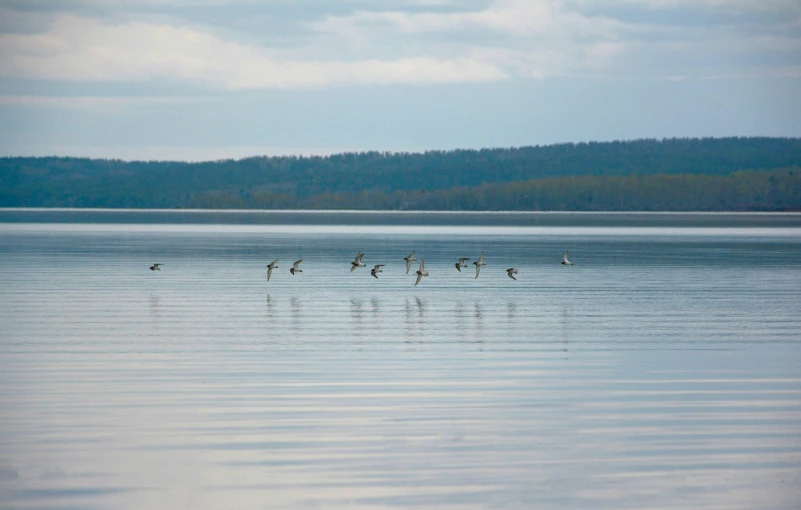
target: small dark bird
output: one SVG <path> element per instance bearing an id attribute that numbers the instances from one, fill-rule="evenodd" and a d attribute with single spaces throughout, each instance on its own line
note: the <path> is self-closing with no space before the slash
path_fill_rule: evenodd
<path id="1" fill-rule="evenodd" d="M 364 257 L 364 253 L 360 252 L 359 252 L 356 257 L 355 261 L 351 263 L 352 265 L 351 271 L 353 271 L 358 267 L 366 267 L 366 265 L 362 260 L 363 255 Z"/>
<path id="2" fill-rule="evenodd" d="M 413 285 L 417 286 L 419 284 L 423 277 L 425 277 L 430 276 L 428 272 L 425 268 L 423 259 L 421 259 L 420 263 L 420 267 L 416 272 L 417 276 L 416 283 Z"/>
<path id="3" fill-rule="evenodd" d="M 278 267 L 277 265 L 278 259 L 275 260 L 265 267 L 269 268 L 268 269 L 267 275 L 267 279 L 269 282 L 273 269 L 274 269 Z"/>
<path id="4" fill-rule="evenodd" d="M 486 266 L 487 265 L 485 261 L 484 260 L 484 256 L 483 252 L 482 252 L 478 260 L 472 263 L 477 266 L 476 267 L 476 274 L 475 278 L 477 279 L 479 275 L 482 266 Z"/>
<path id="5" fill-rule="evenodd" d="M 415 256 L 416 252 L 416 250 L 415 250 L 408 256 L 403 259 L 406 261 L 406 274 L 408 275 L 410 270 L 411 264 L 417 260 Z"/>
<path id="6" fill-rule="evenodd" d="M 299 265 L 302 261 L 302 259 L 297 261 L 293 264 L 293 266 L 290 270 L 291 274 L 293 275 L 297 272 L 303 272 L 299 267 Z"/>

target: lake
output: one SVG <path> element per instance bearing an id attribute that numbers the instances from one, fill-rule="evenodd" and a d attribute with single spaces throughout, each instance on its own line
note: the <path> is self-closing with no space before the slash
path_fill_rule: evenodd
<path id="1" fill-rule="evenodd" d="M 0 209 L 0 507 L 46 509 L 404 508 L 559 509 L 795 509 L 801 506 L 801 214 L 412 213 L 26 210 Z M 414 250 L 431 274 L 416 287 L 402 260 Z M 482 251 L 488 264 L 476 280 L 473 264 L 459 273 L 453 265 L 460 256 L 474 261 Z M 349 270 L 358 250 L 368 267 Z M 290 275 L 291 262 L 303 258 L 302 273 Z M 386 264 L 378 280 L 369 275 L 373 264 Z M 276 258 L 279 264 L 268 283 L 266 265 Z M 565 249 L 575 266 L 560 265 Z M 510 266 L 518 269 L 517 282 L 506 276 Z M 147 269 L 155 262 L 164 264 L 160 273 Z"/>

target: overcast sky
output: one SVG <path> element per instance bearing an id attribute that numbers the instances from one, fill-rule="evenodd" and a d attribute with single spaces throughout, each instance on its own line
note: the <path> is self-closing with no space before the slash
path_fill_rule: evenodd
<path id="1" fill-rule="evenodd" d="M 801 136 L 801 0 L 211 0 L 0 0 L 0 155 L 70 155 L 132 159 L 216 159 L 260 154 L 327 153 L 348 150 L 413 150 L 513 146 L 614 139 L 746 135 Z"/>

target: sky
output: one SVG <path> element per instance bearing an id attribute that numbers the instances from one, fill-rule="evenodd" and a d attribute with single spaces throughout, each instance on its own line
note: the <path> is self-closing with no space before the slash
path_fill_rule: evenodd
<path id="1" fill-rule="evenodd" d="M 724 136 L 801 136 L 801 0 L 48 0 L 0 0 L 0 156 L 60 155 L 146 160 L 211 160 L 259 155 L 316 154 L 366 150 L 413 151 L 436 149 L 499 147 L 646 138 Z"/>

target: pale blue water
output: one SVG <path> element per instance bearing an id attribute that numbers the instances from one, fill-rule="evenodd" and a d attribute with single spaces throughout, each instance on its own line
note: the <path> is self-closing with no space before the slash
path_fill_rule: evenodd
<path id="1" fill-rule="evenodd" d="M 801 215 L 511 215 L 418 215 L 78 212 L 0 211 L 0 508 L 339 508 L 796 509 L 801 507 Z M 431 274 L 416 288 L 401 259 L 415 248 Z M 489 264 L 476 280 L 473 265 L 461 274 L 452 265 L 460 256 L 475 258 L 483 251 Z M 349 271 L 357 250 L 364 251 L 368 268 Z M 370 265 L 386 263 L 380 281 L 369 277 Z M 280 265 L 267 283 L 265 265 L 277 257 Z M 303 273 L 292 277 L 288 269 L 301 257 Z M 518 267 L 518 282 L 506 278 L 506 267 Z M 576 266 L 559 265 L 566 248 Z M 147 270 L 154 261 L 166 264 L 160 273 Z"/>

